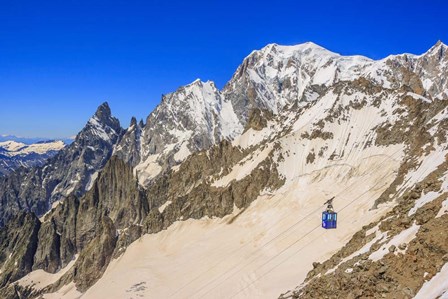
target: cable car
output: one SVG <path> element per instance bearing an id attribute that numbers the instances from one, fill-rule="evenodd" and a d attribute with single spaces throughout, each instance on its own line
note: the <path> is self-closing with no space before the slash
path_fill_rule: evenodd
<path id="1" fill-rule="evenodd" d="M 326 210 L 322 212 L 322 227 L 325 229 L 336 229 L 337 227 L 337 213 L 335 212 L 334 211 L 332 203 L 334 197 L 324 203 L 328 205 L 327 206 Z"/>

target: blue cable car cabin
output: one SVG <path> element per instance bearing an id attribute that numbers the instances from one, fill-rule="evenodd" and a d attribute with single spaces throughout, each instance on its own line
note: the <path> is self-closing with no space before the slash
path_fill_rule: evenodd
<path id="1" fill-rule="evenodd" d="M 327 209 L 323 212 L 322 213 L 322 227 L 326 229 L 333 229 L 337 228 L 337 214 L 338 213 L 334 212 L 332 202 L 335 197 L 334 197 L 326 201 L 325 204 L 327 204 Z"/>
<path id="2" fill-rule="evenodd" d="M 337 213 L 332 211 L 326 211 L 322 212 L 322 227 L 326 229 L 333 229 L 337 228 Z"/>

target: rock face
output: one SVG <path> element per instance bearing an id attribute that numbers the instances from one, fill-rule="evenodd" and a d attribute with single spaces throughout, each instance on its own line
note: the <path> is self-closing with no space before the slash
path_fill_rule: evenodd
<path id="1" fill-rule="evenodd" d="M 90 186 L 95 173 L 103 167 L 109 159 L 112 153 L 114 144 L 121 138 L 122 130 L 118 120 L 112 116 L 108 103 L 103 103 L 77 136 L 73 143 L 62 150 L 55 156 L 49 160 L 43 166 L 30 169 L 21 169 L 5 177 L 0 178 L 0 227 L 8 222 L 15 213 L 22 210 L 30 211 L 40 216 L 50 209 L 53 203 L 68 196 L 72 193 L 78 196 L 83 194 Z"/>
<path id="2" fill-rule="evenodd" d="M 20 212 L 7 226 L 0 231 L 0 245 L 1 249 L 0 254 L 1 271 L 0 288 L 4 287 L 5 285 L 22 277 L 27 273 L 30 272 L 33 266 L 33 260 L 38 244 L 38 234 L 40 226 L 40 222 L 34 214 L 28 213 Z"/>
<path id="3" fill-rule="evenodd" d="M 130 165 L 134 167 L 137 165 L 140 160 L 141 156 L 141 146 L 140 142 L 142 132 L 144 125 L 142 121 L 138 123 L 133 116 L 129 128 L 125 132 L 122 138 L 115 148 L 113 154 Z"/>
<path id="4" fill-rule="evenodd" d="M 29 297 L 56 290 L 73 281 L 79 291 L 84 292 L 101 278 L 111 260 L 123 254 L 128 246 L 144 234 L 156 234 L 178 221 L 226 216 L 238 209 L 243 213 L 261 194 L 274 194 L 280 190 L 293 192 L 298 185 L 321 180 L 336 171 L 338 183 L 370 175 L 370 164 L 365 162 L 384 156 L 395 176 L 381 195 L 371 201 L 370 208 L 392 200 L 398 203 L 392 212 L 354 235 L 350 242 L 328 261 L 311 264 L 306 287 L 290 291 L 282 297 L 314 297 L 379 296 L 386 294 L 398 297 L 416 295 L 424 279 L 413 279 L 398 269 L 415 258 L 423 263 L 412 271 L 420 273 L 431 258 L 441 262 L 428 273 L 435 275 L 447 253 L 446 240 L 438 235 L 446 223 L 446 216 L 435 217 L 445 198 L 417 203 L 424 194 L 447 191 L 442 183 L 447 167 L 443 160 L 447 143 L 446 131 L 448 119 L 446 46 L 440 42 L 423 55 L 397 55 L 378 61 L 359 56 L 343 57 L 311 43 L 294 46 L 269 45 L 248 55 L 221 92 L 210 82 L 196 81 L 164 96 L 161 103 L 148 117 L 145 124 L 133 118 L 127 130 L 122 130 L 106 103 L 102 105 L 73 142 L 43 166 L 30 170 L 20 170 L 0 180 L 0 238 L 1 255 L 0 296 L 13 298 L 20 287 L 11 283 L 33 270 L 40 269 L 55 274 L 76 259 L 73 266 L 56 282 L 38 290 L 20 290 Z M 418 242 L 399 242 L 391 244 L 378 240 L 364 253 L 342 261 L 377 237 L 365 232 L 376 225 L 392 237 L 407 229 L 415 229 L 414 224 L 419 226 L 416 233 Z M 378 261 L 369 260 L 367 253 L 372 254 L 384 245 L 385 256 Z M 341 267 L 331 276 L 325 273 L 335 267 Z M 383 174 L 376 179 L 388 182 Z M 427 161 L 439 160 L 437 166 Z"/>
<path id="5" fill-rule="evenodd" d="M 5 141 L 0 143 L 0 176 L 4 176 L 19 168 L 19 167 L 30 168 L 43 165 L 50 158 L 56 155 L 65 145 L 63 141 L 43 141 L 32 144 L 26 144 L 14 141 Z"/>

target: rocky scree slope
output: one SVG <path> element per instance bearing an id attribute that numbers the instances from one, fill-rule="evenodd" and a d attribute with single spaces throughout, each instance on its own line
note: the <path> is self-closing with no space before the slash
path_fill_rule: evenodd
<path id="1" fill-rule="evenodd" d="M 439 43 L 422 56 L 400 55 L 376 61 L 363 57 L 343 57 L 310 43 L 291 47 L 270 45 L 248 56 L 222 91 L 218 91 L 211 82 L 196 81 L 164 97 L 160 106 L 148 117 L 146 126 L 133 120 L 121 139 L 121 129 L 106 130 L 100 121 L 105 114 L 109 128 L 115 124 L 108 108 L 102 106 L 75 141 L 84 145 L 82 137 L 91 132 L 105 140 L 112 132 L 111 144 L 116 143 L 111 160 L 106 158 L 109 151 L 97 157 L 106 165 L 91 184 L 84 183 L 83 192 L 72 192 L 41 220 L 28 213 L 9 213 L 10 222 L 2 230 L 0 242 L 5 249 L 0 261 L 2 295 L 12 298 L 20 293 L 31 297 L 56 290 L 73 282 L 79 291 L 84 292 L 101 278 L 110 261 L 126 252 L 126 247 L 145 233 L 154 234 L 168 228 L 176 221 L 230 215 L 236 208 L 244 210 L 262 194 L 268 192 L 274 195 L 281 190 L 296 190 L 304 178 L 310 177 L 309 187 L 331 176 L 342 185 L 351 180 L 367 176 L 382 178 L 384 184 L 379 195 L 369 199 L 369 208 L 387 201 L 398 202 L 394 192 L 399 188 L 413 188 L 425 173 L 413 177 L 412 172 L 423 161 L 431 161 L 445 147 L 444 131 L 446 110 L 446 82 L 438 78 L 446 75 L 446 46 Z M 55 282 L 40 288 L 13 282 L 31 270 L 42 269 L 51 273 L 58 272 L 74 261 L 73 266 Z M 19 229 L 25 223 L 32 228 L 26 231 Z M 391 166 L 380 171 L 383 162 Z M 382 157 L 373 164 L 368 161 Z M 27 241 L 8 242 L 12 239 Z M 16 262 L 25 265 L 18 268 Z M 426 164 L 425 171 L 432 168 Z"/>

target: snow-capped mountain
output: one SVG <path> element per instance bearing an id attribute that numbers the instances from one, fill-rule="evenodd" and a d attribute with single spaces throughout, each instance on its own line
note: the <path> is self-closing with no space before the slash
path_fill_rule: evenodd
<path id="1" fill-rule="evenodd" d="M 284 46 L 272 44 L 252 53 L 246 58 L 222 91 L 217 90 L 212 81 L 202 82 L 199 79 L 163 97 L 162 102 L 148 117 L 146 125 L 140 124 L 141 130 L 136 130 L 132 123 L 128 130 L 138 133 L 138 137 L 133 134 L 126 134 L 136 140 L 134 150 L 130 151 L 123 150 L 130 141 L 126 137 L 121 141 L 124 145 L 118 145 L 114 151 L 127 162 L 127 154 L 132 156 L 132 164 L 139 176 L 140 183 L 144 186 L 153 178 L 172 166 L 183 161 L 190 153 L 207 148 L 223 140 L 231 140 L 243 132 L 251 111 L 257 109 L 277 114 L 294 105 L 302 107 L 315 101 L 327 88 L 340 82 L 364 79 L 384 88 L 397 89 L 410 86 L 414 93 L 423 95 L 431 99 L 444 97 L 448 86 L 444 79 L 440 79 L 439 72 L 447 72 L 446 46 L 440 41 L 426 53 L 422 55 L 407 54 L 391 56 L 377 61 L 361 56 L 341 56 L 310 42 L 294 46 Z"/>
<path id="2" fill-rule="evenodd" d="M 7 299 L 20 292 L 31 298 L 38 296 L 97 298 L 123 298 L 129 296 L 156 298 L 305 298 L 362 296 L 408 298 L 414 297 L 433 298 L 443 295 L 448 287 L 445 280 L 448 248 L 445 229 L 448 224 L 446 179 L 448 146 L 446 131 L 448 123 L 447 46 L 439 42 L 423 55 L 401 54 L 375 60 L 360 56 L 341 56 L 312 43 L 290 46 L 271 44 L 245 58 L 223 90 L 218 90 L 212 82 L 196 81 L 164 96 L 161 103 L 148 117 L 145 124 L 133 118 L 127 131 L 122 131 L 107 106 L 102 105 L 73 143 L 51 160 L 64 162 L 49 162 L 40 170 L 59 180 L 38 180 L 34 174 L 10 177 L 0 185 L 6 227 L 0 230 L 0 294 Z M 43 182 L 59 195 L 46 200 L 39 211 L 48 213 L 39 220 L 34 214 L 17 212 L 21 210 L 36 211 L 34 197 L 15 195 L 23 178 L 31 185 Z M 338 229 L 328 230 L 321 229 L 321 214 L 325 200 L 335 195 L 334 205 L 338 215 Z M 91 147 L 103 149 L 91 157 Z M 64 203 L 48 208 L 60 198 Z M 412 272 L 403 271 L 404 265 L 411 266 Z M 81 172 L 82 181 L 75 175 Z M 427 296 L 430 289 L 435 295 Z"/>
<path id="3" fill-rule="evenodd" d="M 27 145 L 23 143 L 10 140 L 11 141 L 6 141 L 0 142 L 0 175 L 6 175 L 18 168 L 21 167 L 29 168 L 42 165 L 50 158 L 57 154 L 58 151 L 65 147 L 64 141 L 43 141 Z"/>
<path id="4" fill-rule="evenodd" d="M 232 139 L 243 131 L 243 126 L 234 112 L 231 102 L 225 98 L 212 82 L 203 82 L 198 79 L 190 84 L 180 88 L 174 92 L 163 96 L 161 104 L 148 116 L 146 125 L 132 123 L 124 137 L 115 149 L 115 153 L 134 166 L 141 184 L 146 185 L 151 179 L 172 166 L 181 162 L 192 153 L 207 148 L 226 139 Z M 128 144 L 133 144 L 130 152 Z"/>

